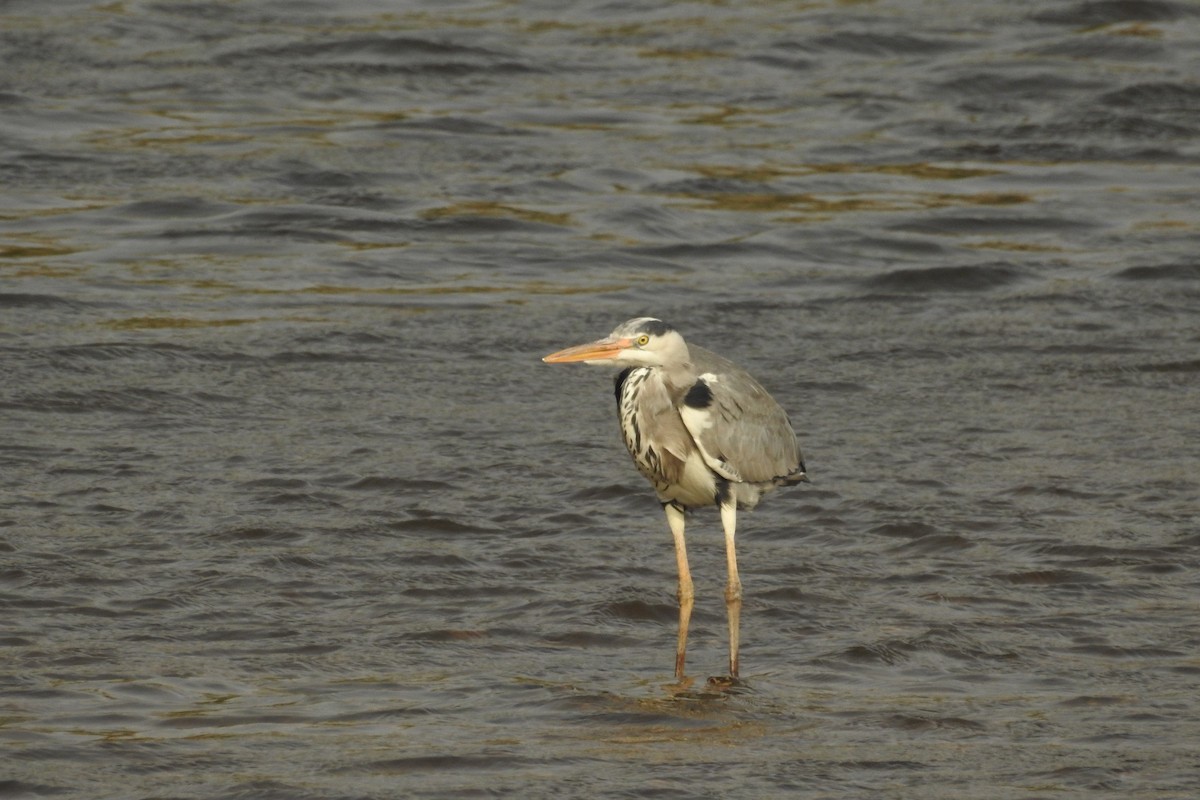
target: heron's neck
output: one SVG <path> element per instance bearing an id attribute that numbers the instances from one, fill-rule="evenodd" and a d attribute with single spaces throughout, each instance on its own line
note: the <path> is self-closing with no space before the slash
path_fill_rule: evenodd
<path id="1" fill-rule="evenodd" d="M 670 388 L 682 391 L 690 387 L 695 382 L 695 368 L 689 359 L 683 359 L 660 367 L 664 381 Z"/>

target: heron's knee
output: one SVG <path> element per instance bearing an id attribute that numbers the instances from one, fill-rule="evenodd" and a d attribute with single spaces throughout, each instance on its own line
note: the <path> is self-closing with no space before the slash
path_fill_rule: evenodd
<path id="1" fill-rule="evenodd" d="M 727 604 L 738 602 L 739 604 L 743 596 L 742 586 L 740 581 L 731 581 L 727 586 L 725 592 L 725 597 Z"/>
<path id="2" fill-rule="evenodd" d="M 692 582 L 685 583 L 681 582 L 678 587 L 676 596 L 680 606 L 691 606 L 694 601 L 694 594 Z"/>

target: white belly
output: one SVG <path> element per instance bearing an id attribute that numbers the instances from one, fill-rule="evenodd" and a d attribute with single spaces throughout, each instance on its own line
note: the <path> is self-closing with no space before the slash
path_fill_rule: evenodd
<path id="1" fill-rule="evenodd" d="M 677 483 L 668 485 L 656 485 L 656 490 L 662 502 L 674 501 L 686 507 L 710 506 L 716 504 L 716 477 L 712 471 L 705 463 L 702 456 L 697 450 L 693 450 L 686 460 L 681 478 Z"/>

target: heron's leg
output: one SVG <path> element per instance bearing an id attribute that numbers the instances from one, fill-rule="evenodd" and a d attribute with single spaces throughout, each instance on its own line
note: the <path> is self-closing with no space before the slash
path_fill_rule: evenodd
<path id="1" fill-rule="evenodd" d="M 681 680 L 684 676 L 687 634 L 694 600 L 693 585 L 688 564 L 684 534 L 685 522 L 684 511 L 671 504 L 665 504 L 664 508 L 669 526 L 673 535 L 678 571 L 678 585 L 679 621 L 675 670 L 675 677 Z"/>
<path id="2" fill-rule="evenodd" d="M 735 553 L 736 501 L 731 501 L 720 504 L 721 518 L 725 536 L 728 573 L 728 579 L 725 595 L 729 627 L 729 669 L 731 678 L 737 678 L 739 669 L 739 625 L 742 602 L 742 587 L 738 572 Z"/>

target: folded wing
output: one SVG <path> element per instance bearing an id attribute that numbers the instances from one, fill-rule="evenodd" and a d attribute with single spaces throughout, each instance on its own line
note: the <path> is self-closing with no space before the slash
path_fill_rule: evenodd
<path id="1" fill-rule="evenodd" d="M 726 479 L 739 482 L 765 482 L 794 475 L 802 471 L 801 454 L 786 412 L 751 376 L 732 363 L 702 348 L 690 346 L 689 350 L 698 378 L 676 401 L 680 418 L 710 468 Z"/>

